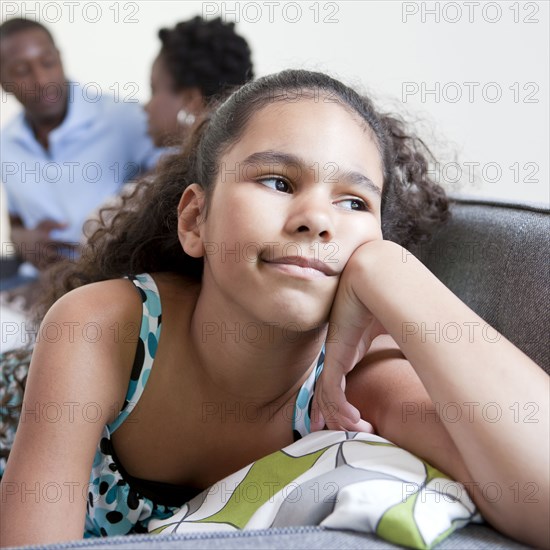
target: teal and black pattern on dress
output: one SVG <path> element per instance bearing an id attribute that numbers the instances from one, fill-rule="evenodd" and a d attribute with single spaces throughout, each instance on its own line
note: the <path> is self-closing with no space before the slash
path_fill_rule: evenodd
<path id="1" fill-rule="evenodd" d="M 323 369 L 325 354 L 325 348 L 324 345 L 316 366 L 299 391 L 294 410 L 293 421 L 293 426 L 294 442 L 311 433 L 311 411 L 316 383 Z"/>
<path id="2" fill-rule="evenodd" d="M 150 374 L 160 335 L 162 320 L 160 298 L 155 282 L 148 274 L 127 277 L 136 287 L 141 297 L 143 305 L 143 314 L 138 342 L 128 390 L 124 403 L 118 416 L 112 424 L 105 426 L 95 454 L 88 492 L 85 537 L 118 535 L 132 533 L 146 532 L 149 520 L 153 518 L 163 519 L 171 516 L 180 507 L 157 504 L 134 489 L 121 473 L 122 469 L 115 455 L 110 436 L 126 419 L 133 410 L 142 394 Z"/>

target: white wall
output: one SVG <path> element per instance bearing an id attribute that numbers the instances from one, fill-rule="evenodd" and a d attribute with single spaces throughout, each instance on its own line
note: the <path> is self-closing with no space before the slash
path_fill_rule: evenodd
<path id="1" fill-rule="evenodd" d="M 149 98 L 149 68 L 159 48 L 157 29 L 197 15 L 220 16 L 237 23 L 237 29 L 250 41 L 258 76 L 289 67 L 311 68 L 328 72 L 371 92 L 384 107 L 404 113 L 417 123 L 422 135 L 442 159 L 435 171 L 448 191 L 525 202 L 550 203 L 549 170 L 549 2 L 541 1 L 408 2 L 404 1 L 296 2 L 233 2 L 131 1 L 71 2 L 61 0 L 45 2 L 2 0 L 1 20 L 20 14 L 38 18 L 50 27 L 62 52 L 68 76 L 89 84 L 90 95 L 100 86 L 104 93 L 118 92 L 120 100 Z M 3 123 L 19 109 L 14 100 L 3 94 L 0 108 Z"/>

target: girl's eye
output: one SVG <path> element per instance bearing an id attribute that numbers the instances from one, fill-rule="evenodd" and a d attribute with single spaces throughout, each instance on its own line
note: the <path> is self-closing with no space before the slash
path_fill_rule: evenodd
<path id="1" fill-rule="evenodd" d="M 266 186 L 277 191 L 286 193 L 290 191 L 291 189 L 290 185 L 283 179 L 279 177 L 269 177 L 258 180 L 261 184 Z"/>
<path id="2" fill-rule="evenodd" d="M 350 198 L 339 201 L 339 205 L 346 209 L 358 211 L 368 211 L 369 208 L 366 202 L 360 199 L 356 198 Z"/>

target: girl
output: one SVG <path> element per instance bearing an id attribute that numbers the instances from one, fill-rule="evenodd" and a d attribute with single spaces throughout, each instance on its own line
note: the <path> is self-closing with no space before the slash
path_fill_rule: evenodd
<path id="1" fill-rule="evenodd" d="M 315 397 L 329 427 L 370 429 L 413 452 L 467 486 L 484 517 L 504 533 L 534 545 L 548 544 L 548 453 L 539 444 L 547 439 L 548 397 L 544 372 L 504 338 L 492 344 L 477 340 L 453 345 L 402 335 L 403 323 L 476 322 L 482 321 L 402 248 L 426 236 L 432 226 L 447 216 L 445 194 L 426 178 L 426 160 L 396 120 L 376 113 L 371 102 L 325 74 L 289 70 L 247 84 L 211 113 L 193 135 L 184 155 L 166 160 L 156 179 L 139 194 L 140 210 L 128 204 L 113 220 L 112 227 L 99 229 L 91 240 L 90 249 L 67 280 L 65 290 L 80 286 L 59 299 L 44 317 L 43 328 L 54 327 L 57 337 L 38 341 L 32 361 L 19 428 L 3 481 L 2 536 L 3 544 L 44 543 L 82 537 L 144 531 L 151 518 L 166 517 L 195 494 L 248 463 L 285 446 L 308 432 L 309 419 L 291 422 L 283 411 L 294 406 L 301 388 L 312 388 L 322 366 L 326 339 L 327 365 Z M 540 407 L 540 423 L 517 425 L 509 417 L 496 424 L 465 414 L 455 425 L 425 412 L 452 401 L 460 404 L 498 402 L 504 411 L 512 401 L 536 401 Z M 56 502 L 21 496 L 30 488 L 54 483 L 64 491 Z M 536 482 L 538 504 L 515 500 L 509 485 Z M 489 481 L 504 487 L 501 501 L 487 502 L 475 487 Z M 342 376 L 355 367 L 346 380 L 346 396 L 356 408 L 351 408 L 339 392 Z M 53 402 L 62 412 L 53 423 L 44 418 Z M 254 422 L 233 412 L 254 405 Z M 523 463 L 527 445 L 541 450 Z M 413 404 L 418 412 L 404 418 L 403 407 Z M 242 337 L 244 328 L 255 329 L 256 338 Z M 314 429 L 323 427 L 321 416 L 312 419 Z"/>

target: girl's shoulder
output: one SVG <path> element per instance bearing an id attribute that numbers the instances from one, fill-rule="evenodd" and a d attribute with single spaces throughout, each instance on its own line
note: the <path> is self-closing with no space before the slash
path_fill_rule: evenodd
<path id="1" fill-rule="evenodd" d="M 33 486 L 55 479 L 61 485 L 84 487 L 88 485 L 94 455 L 105 425 L 112 423 L 126 395 L 136 351 L 136 341 L 122 337 L 121 331 L 115 330 L 125 323 L 141 323 L 142 299 L 130 280 L 120 279 L 99 282 L 83 286 L 66 294 L 51 307 L 39 328 L 28 374 L 17 434 L 4 475 L 4 481 Z M 31 525 L 31 531 L 38 537 L 56 532 L 74 538 L 81 536 L 86 509 L 86 500 L 69 498 L 64 492 L 54 509 L 42 500 L 32 507 L 41 521 Z M 14 499 L 5 508 L 12 509 L 11 522 L 18 524 L 27 519 L 31 510 Z"/>
<path id="2" fill-rule="evenodd" d="M 131 314 L 140 310 L 140 305 L 141 301 L 132 282 L 126 278 L 120 278 L 90 283 L 72 290 L 57 300 L 48 313 L 83 308 L 82 312 L 87 315 L 93 315 L 96 313 L 107 315 L 117 315 Z"/>
<path id="3" fill-rule="evenodd" d="M 128 279 L 122 278 L 91 283 L 70 291 L 54 303 L 44 318 L 38 331 L 33 357 L 38 369 L 56 369 L 61 378 L 71 378 L 75 369 L 90 378 L 90 385 L 106 386 L 111 388 L 109 399 L 123 400 L 130 376 L 137 343 L 135 339 L 124 337 L 124 327 L 140 326 L 143 313 L 142 299 L 134 284 Z M 54 368 L 51 363 L 54 357 L 59 359 Z"/>
<path id="4" fill-rule="evenodd" d="M 110 320 L 131 317 L 139 314 L 140 308 L 140 300 L 135 289 L 130 281 L 126 279 L 115 279 L 96 282 L 84 285 L 68 292 L 62 296 L 50 307 L 42 321 L 42 325 L 50 323 L 98 323 L 102 325 Z M 59 341 L 63 341 L 63 333 Z"/>
<path id="5" fill-rule="evenodd" d="M 112 353 L 124 353 L 131 356 L 135 353 L 136 342 L 129 338 L 118 338 L 129 327 L 138 328 L 138 334 L 143 317 L 152 314 L 170 319 L 172 311 L 181 311 L 180 307 L 191 308 L 200 290 L 200 283 L 176 274 L 166 273 L 140 274 L 124 278 L 108 280 L 88 284 L 68 292 L 51 307 L 43 321 L 42 326 L 47 328 L 52 326 L 69 327 L 71 331 L 64 331 L 56 341 L 61 344 L 74 343 L 80 338 L 82 345 L 97 340 L 97 345 Z"/>
<path id="6" fill-rule="evenodd" d="M 133 356 L 137 342 L 131 338 L 122 338 L 123 334 L 138 333 L 143 319 L 151 315 L 158 316 L 162 315 L 163 320 L 170 321 L 180 316 L 183 310 L 192 309 L 200 290 L 200 283 L 174 273 L 144 273 L 117 279 L 106 280 L 88 284 L 70 291 L 62 297 L 51 307 L 43 321 L 42 326 L 76 327 L 73 331 L 64 331 L 58 339 L 59 344 L 67 343 L 67 337 L 73 344 L 80 338 L 82 345 L 94 340 L 108 352 Z"/>

